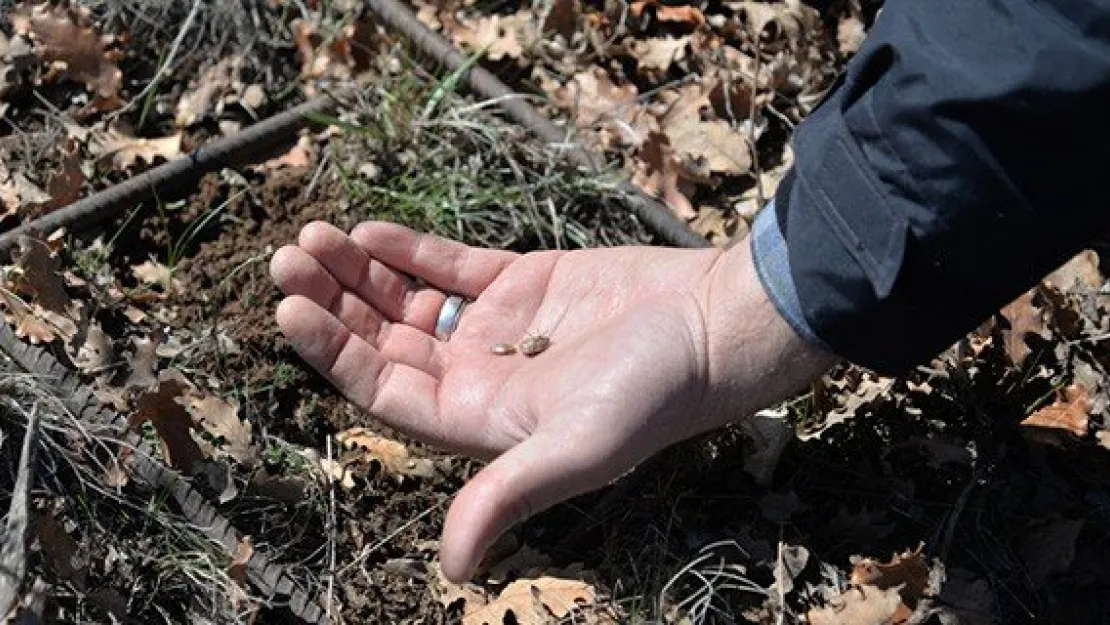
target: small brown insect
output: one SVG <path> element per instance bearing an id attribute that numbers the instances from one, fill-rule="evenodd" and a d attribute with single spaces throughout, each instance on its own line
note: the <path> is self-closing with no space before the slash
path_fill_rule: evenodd
<path id="1" fill-rule="evenodd" d="M 517 352 L 516 346 L 506 343 L 498 343 L 491 346 L 491 352 L 495 355 L 511 355 Z"/>
<path id="2" fill-rule="evenodd" d="M 551 341 L 549 337 L 542 335 L 531 335 L 524 338 L 519 344 L 519 349 L 522 354 L 529 357 L 536 356 L 550 347 Z"/>

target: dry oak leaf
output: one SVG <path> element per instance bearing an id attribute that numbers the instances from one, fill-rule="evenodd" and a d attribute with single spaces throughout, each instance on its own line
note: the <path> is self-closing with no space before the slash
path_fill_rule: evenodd
<path id="1" fill-rule="evenodd" d="M 674 160 L 674 152 L 666 135 L 658 132 L 654 132 L 649 134 L 639 152 L 632 183 L 653 197 L 660 197 L 675 215 L 686 220 L 692 219 L 698 215 L 686 194 L 694 192 L 691 186 L 682 176 L 684 169 Z"/>
<path id="2" fill-rule="evenodd" d="M 36 43 L 35 53 L 45 61 L 53 63 L 60 69 L 59 75 L 84 84 L 98 95 L 100 111 L 116 108 L 122 103 L 119 98 L 119 91 L 122 81 L 122 72 L 106 50 L 109 39 L 100 37 L 91 26 L 78 23 L 84 21 L 76 9 L 60 4 L 54 7 L 44 3 L 24 5 L 11 11 L 9 19 L 16 33 L 26 35 Z"/>
<path id="3" fill-rule="evenodd" d="M 361 454 L 354 461 L 368 463 L 376 460 L 389 473 L 400 479 L 404 476 L 429 477 L 435 473 L 433 463 L 427 459 L 415 459 L 411 457 L 405 445 L 399 442 L 379 436 L 362 427 L 355 427 L 336 434 L 335 438 L 345 449 L 357 449 Z"/>
<path id="4" fill-rule="evenodd" d="M 1030 415 L 1021 422 L 1022 426 L 1069 432 L 1077 437 L 1085 437 L 1088 432 L 1088 419 L 1092 406 L 1092 402 L 1085 389 L 1076 384 L 1072 384 L 1062 390 L 1058 390 L 1056 399 L 1051 405 L 1041 408 Z"/>
<path id="5" fill-rule="evenodd" d="M 618 86 L 612 83 L 605 71 L 597 66 L 574 75 L 564 86 L 556 88 L 551 92 L 552 100 L 558 107 L 574 112 L 576 124 L 582 129 L 601 125 L 606 134 L 615 135 L 616 143 L 622 145 L 639 146 L 646 140 L 649 134 L 658 128 L 654 118 L 647 113 L 639 103 L 637 88 L 633 85 Z M 599 142 L 606 148 L 615 141 L 604 136 Z"/>
<path id="6" fill-rule="evenodd" d="M 61 314 L 66 314 L 70 312 L 72 302 L 65 290 L 65 286 L 61 271 L 61 259 L 51 251 L 47 243 L 34 238 L 23 235 L 18 238 L 19 254 L 17 261 L 17 280 L 13 286 L 16 291 L 31 296 L 34 301 L 48 310 Z"/>
<path id="7" fill-rule="evenodd" d="M 160 159 L 168 161 L 181 157 L 182 133 L 158 138 L 137 138 L 113 129 L 96 139 L 97 146 L 95 151 L 100 161 L 110 160 L 118 170 L 128 170 L 140 162 L 150 166 Z"/>
<path id="8" fill-rule="evenodd" d="M 918 601 L 925 595 L 929 582 L 929 567 L 925 560 L 922 545 L 915 550 L 896 555 L 889 563 L 883 563 L 867 558 L 861 559 L 854 563 L 850 578 L 851 584 L 862 585 L 870 585 L 884 590 L 896 587 L 904 602 L 911 608 L 915 607 Z"/>
<path id="9" fill-rule="evenodd" d="M 237 90 L 242 62 L 241 57 L 229 57 L 221 60 L 204 71 L 193 88 L 182 96 L 175 109 L 175 126 L 181 128 L 191 126 L 203 120 L 223 96 Z"/>
<path id="10" fill-rule="evenodd" d="M 242 536 L 236 546 L 236 550 L 227 569 L 228 577 L 235 582 L 229 589 L 229 601 L 236 609 L 240 609 L 242 605 L 250 600 L 247 590 L 248 586 L 247 579 L 247 564 L 254 553 L 252 542 L 249 536 Z M 254 619 L 248 619 L 249 623 Z"/>
<path id="11" fill-rule="evenodd" d="M 353 73 L 355 62 L 350 39 L 355 35 L 355 28 L 353 24 L 346 26 L 339 35 L 329 40 L 322 35 L 317 24 L 298 18 L 290 24 L 302 65 L 301 70 L 304 77 L 309 79 L 324 78 L 349 78 Z"/>
<path id="12" fill-rule="evenodd" d="M 810 610 L 805 617 L 810 625 L 901 625 L 906 623 L 910 615 L 902 601 L 897 590 L 892 588 L 884 590 L 873 586 L 864 585 L 850 588 L 845 592 L 831 601 L 830 605 Z"/>
<path id="13" fill-rule="evenodd" d="M 476 52 L 484 50 L 487 58 L 493 61 L 498 61 L 506 58 L 513 59 L 521 59 L 524 55 L 523 41 L 527 40 L 526 30 L 531 20 L 531 12 L 523 10 L 511 16 L 500 15 L 484 16 L 470 22 L 458 23 L 450 28 L 455 43 Z"/>
<path id="14" fill-rule="evenodd" d="M 1099 255 L 1093 250 L 1088 249 L 1081 252 L 1046 277 L 1044 281 L 1052 284 L 1062 291 L 1067 292 L 1078 286 L 1085 289 L 1098 289 L 1103 285 L 1105 280 L 1099 269 Z"/>
<path id="15" fill-rule="evenodd" d="M 187 474 L 191 474 L 194 466 L 205 458 L 203 452 L 191 433 L 196 428 L 186 408 L 176 400 L 183 396 L 187 388 L 184 383 L 175 379 L 166 379 L 161 381 L 155 390 L 145 392 L 138 397 L 136 404 L 137 410 L 129 419 L 129 426 L 135 429 L 144 422 L 152 423 L 162 444 L 163 453 L 168 465 Z"/>
<path id="16" fill-rule="evenodd" d="M 591 584 L 578 580 L 543 576 L 538 578 L 517 580 L 511 583 L 487 604 L 471 609 L 464 609 L 462 620 L 463 625 L 498 625 L 505 622 L 510 611 L 519 625 L 545 625 L 566 617 L 575 609 L 596 604 L 598 594 Z"/>
<path id="17" fill-rule="evenodd" d="M 910 622 L 919 601 L 930 593 L 930 570 L 922 553 L 923 545 L 914 550 L 897 555 L 887 564 L 866 558 L 855 561 L 850 578 L 850 588 L 832 600 L 828 606 L 811 610 L 807 615 L 809 625 L 902 625 Z"/>
<path id="18" fill-rule="evenodd" d="M 653 72 L 665 72 L 670 69 L 671 65 L 685 58 L 687 46 L 690 42 L 690 35 L 678 38 L 650 38 L 633 42 L 632 51 L 636 59 L 638 69 Z"/>
<path id="19" fill-rule="evenodd" d="M 60 166 L 56 169 L 50 172 L 47 178 L 45 191 L 50 199 L 30 204 L 33 214 L 43 214 L 71 204 L 80 198 L 82 190 L 87 179 L 81 168 L 80 146 L 77 140 L 72 138 L 67 141 L 66 147 L 62 150 Z"/>
<path id="20" fill-rule="evenodd" d="M 157 285 L 166 291 L 183 289 L 183 284 L 175 278 L 172 270 L 167 266 L 159 262 L 152 260 L 148 260 L 131 268 L 132 273 L 140 282 L 150 285 Z"/>
<path id="21" fill-rule="evenodd" d="M 1035 289 L 1031 289 L 1003 308 L 1000 312 L 1009 322 L 1010 328 L 1003 331 L 1005 350 L 1014 365 L 1020 367 L 1031 352 L 1025 341 L 1026 335 L 1033 334 L 1044 337 L 1046 332 L 1042 309 L 1032 305 Z"/>
<path id="22" fill-rule="evenodd" d="M 543 23 L 541 30 L 544 34 L 554 32 L 563 37 L 565 41 L 570 42 L 573 38 L 577 26 L 577 22 L 580 11 L 578 0 L 554 0 Z"/>
<path id="23" fill-rule="evenodd" d="M 194 397 L 189 400 L 189 408 L 196 422 L 206 431 L 224 443 L 218 448 L 240 464 L 246 464 L 254 459 L 254 450 L 251 445 L 252 439 L 252 423 L 239 418 L 239 405 L 234 399 L 227 401 L 215 396 L 210 395 L 200 398 Z"/>
<path id="24" fill-rule="evenodd" d="M 658 0 L 635 0 L 629 6 L 629 14 L 638 21 L 648 9 L 654 9 L 656 18 L 661 22 L 679 23 L 694 27 L 703 26 L 706 22 L 705 16 L 698 7 L 682 5 L 674 6 L 664 4 Z"/>
<path id="25" fill-rule="evenodd" d="M 743 175 L 751 172 L 751 147 L 746 136 L 732 128 L 728 122 L 721 120 L 703 120 L 703 112 L 710 108 L 709 96 L 712 90 L 700 85 L 689 85 L 679 90 L 663 94 L 661 98 L 672 106 L 660 123 L 679 161 L 696 163 L 710 172 L 728 175 Z"/>

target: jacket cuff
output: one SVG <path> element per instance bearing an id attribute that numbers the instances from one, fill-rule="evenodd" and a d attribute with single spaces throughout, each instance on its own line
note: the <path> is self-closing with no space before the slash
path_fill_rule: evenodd
<path id="1" fill-rule="evenodd" d="M 773 198 L 757 215 L 752 228 L 751 247 L 756 272 L 769 298 L 781 316 L 800 338 L 810 344 L 830 352 L 831 348 L 817 336 L 808 322 L 798 296 L 790 266 L 788 246 L 779 225 Z"/>

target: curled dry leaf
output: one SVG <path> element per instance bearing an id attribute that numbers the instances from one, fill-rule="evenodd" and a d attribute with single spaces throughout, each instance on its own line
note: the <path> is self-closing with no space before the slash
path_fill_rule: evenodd
<path id="1" fill-rule="evenodd" d="M 694 6 L 665 4 L 659 0 L 634 0 L 629 6 L 629 14 L 637 20 L 642 19 L 645 12 L 653 11 L 656 18 L 661 22 L 678 23 L 693 27 L 698 27 L 706 24 L 706 19 L 701 10 Z"/>
<path id="2" fill-rule="evenodd" d="M 1031 352 L 1026 342 L 1026 336 L 1031 334 L 1045 337 L 1047 331 L 1045 326 L 1043 311 L 1032 304 L 1035 290 L 1031 289 L 1005 307 L 1001 311 L 1002 316 L 1006 318 L 1010 325 L 1009 329 L 1003 331 L 1006 352 L 1014 365 L 1020 367 Z"/>
<path id="3" fill-rule="evenodd" d="M 732 128 L 728 122 L 721 120 L 704 120 L 704 113 L 711 108 L 710 96 L 713 88 L 695 84 L 686 86 L 676 91 L 663 93 L 662 98 L 671 107 L 660 123 L 678 159 L 699 164 L 709 172 L 730 175 L 745 175 L 751 172 L 751 147 L 747 135 Z"/>
<path id="4" fill-rule="evenodd" d="M 181 157 L 182 133 L 158 138 L 137 138 L 113 129 L 94 138 L 95 146 L 94 151 L 101 162 L 110 161 L 117 170 L 129 170 L 139 163 L 152 165 L 161 160 L 169 161 Z"/>
<path id="5" fill-rule="evenodd" d="M 567 42 L 572 41 L 577 26 L 577 22 L 580 11 L 578 0 L 554 0 L 544 20 L 541 31 L 545 34 L 552 33 L 560 35 Z"/>
<path id="6" fill-rule="evenodd" d="M 503 623 L 509 618 L 522 625 L 537 625 L 559 622 L 571 615 L 573 611 L 585 612 L 582 622 L 605 624 L 617 622 L 613 611 L 597 605 L 597 591 L 591 583 L 578 579 L 541 575 L 525 576 L 512 582 L 496 595 L 491 595 L 480 587 L 469 583 L 455 584 L 443 577 L 441 568 L 433 564 L 433 569 L 438 599 L 445 606 L 462 605 L 462 625 L 491 625 Z"/>
<path id="7" fill-rule="evenodd" d="M 1088 249 L 1081 252 L 1046 277 L 1045 281 L 1066 292 L 1076 287 L 1088 289 L 1098 289 L 1104 284 L 1105 280 L 1099 269 L 1099 255 L 1093 250 Z"/>
<path id="8" fill-rule="evenodd" d="M 113 363 L 115 355 L 111 339 L 103 330 L 98 323 L 93 322 L 88 327 L 83 337 L 79 337 L 81 345 L 73 345 L 70 351 L 73 363 L 83 372 L 92 373 L 103 371 Z"/>
<path id="9" fill-rule="evenodd" d="M 132 273 L 140 282 L 150 285 L 157 285 L 161 287 L 163 291 L 179 290 L 184 287 L 181 282 L 174 277 L 173 272 L 169 267 L 159 262 L 152 260 L 148 260 L 131 268 Z"/>
<path id="10" fill-rule="evenodd" d="M 1088 432 L 1088 419 L 1092 406 L 1092 402 L 1087 393 L 1082 387 L 1076 384 L 1072 384 L 1065 388 L 1057 391 L 1057 397 L 1052 404 L 1036 411 L 1022 421 L 1021 426 L 1068 432 L 1080 438 L 1085 437 Z"/>
<path id="11" fill-rule="evenodd" d="M 187 389 L 184 383 L 175 379 L 165 379 L 160 382 L 156 389 L 145 392 L 138 397 L 136 404 L 137 410 L 129 419 L 129 426 L 137 429 L 142 423 L 149 422 L 153 425 L 162 444 L 163 453 L 168 466 L 190 475 L 195 465 L 204 459 L 204 454 L 192 435 L 192 431 L 196 429 L 192 419 L 184 406 L 177 400 L 183 397 Z"/>
<path id="12" fill-rule="evenodd" d="M 247 563 L 255 553 L 250 536 L 242 536 L 236 546 L 236 550 L 229 564 L 227 571 L 229 578 L 236 583 L 229 590 L 229 599 L 232 605 L 239 609 L 245 603 L 249 601 L 247 575 Z"/>
<path id="13" fill-rule="evenodd" d="M 214 65 L 206 69 L 190 90 L 185 93 L 178 102 L 175 109 L 175 125 L 180 128 L 189 127 L 205 119 L 222 97 L 238 91 L 242 59 L 238 57 L 229 57 L 220 60 Z"/>
<path id="14" fill-rule="evenodd" d="M 930 571 L 920 547 L 896 556 L 889 562 L 883 563 L 867 558 L 856 560 L 850 578 L 851 585 L 846 591 L 832 600 L 829 605 L 811 610 L 807 615 L 809 625 L 905 625 L 910 623 L 919 602 L 928 597 L 936 594 L 940 589 L 931 587 Z"/>
<path id="15" fill-rule="evenodd" d="M 638 154 L 639 158 L 632 182 L 651 196 L 660 197 L 677 216 L 685 220 L 693 219 L 697 214 L 687 195 L 693 193 L 691 186 L 682 176 L 684 169 L 676 162 L 667 136 L 658 132 L 650 133 Z"/>
<path id="16" fill-rule="evenodd" d="M 255 455 L 252 446 L 252 427 L 250 422 L 239 418 L 239 405 L 235 400 L 227 401 L 215 396 L 210 395 L 199 398 L 194 397 L 189 400 L 189 408 L 197 424 L 222 443 L 217 449 L 241 464 L 247 464 L 253 461 Z"/>
<path id="17" fill-rule="evenodd" d="M 299 18 L 290 23 L 301 64 L 301 72 L 304 78 L 312 80 L 319 79 L 348 79 L 367 68 L 369 61 L 368 52 L 374 49 L 375 32 L 373 24 L 363 21 L 346 25 L 337 33 L 331 36 L 326 36 L 322 33 L 319 24 Z"/>
<path id="18" fill-rule="evenodd" d="M 72 302 L 66 291 L 61 269 L 61 259 L 53 253 L 45 242 L 26 236 L 20 236 L 18 241 L 19 249 L 13 289 L 17 292 L 28 296 L 46 309 L 63 315 L 70 310 Z"/>
<path id="19" fill-rule="evenodd" d="M 455 43 L 475 52 L 484 51 L 486 58 L 495 61 L 506 59 L 521 59 L 524 55 L 524 42 L 529 41 L 528 30 L 531 24 L 532 14 L 527 9 L 508 16 L 500 15 L 484 16 L 468 22 L 448 22 Z"/>
<path id="20" fill-rule="evenodd" d="M 69 139 L 66 143 L 66 147 L 62 149 L 59 165 L 47 175 L 45 193 L 46 199 L 30 201 L 28 196 L 24 198 L 29 213 L 33 215 L 40 215 L 68 205 L 80 199 L 84 185 L 87 179 L 81 168 L 80 147 L 77 140 Z"/>
<path id="21" fill-rule="evenodd" d="M 44 60 L 55 65 L 58 70 L 54 75 L 82 83 L 98 95 L 99 110 L 109 110 L 123 104 L 118 95 L 122 81 L 122 73 L 107 50 L 110 39 L 100 37 L 86 21 L 79 9 L 64 3 L 52 6 L 46 3 L 27 3 L 11 11 L 9 18 L 15 32 L 29 37 L 35 44 L 35 53 Z"/>
<path id="22" fill-rule="evenodd" d="M 365 428 L 356 427 L 336 434 L 335 438 L 344 448 L 356 450 L 359 454 L 347 459 L 346 465 L 355 462 L 367 463 L 376 461 L 389 473 L 393 475 L 399 480 L 405 476 L 422 477 L 429 477 L 435 473 L 433 463 L 427 459 L 413 459 L 407 449 L 402 443 L 376 435 Z"/>
<path id="23" fill-rule="evenodd" d="M 638 69 L 649 72 L 662 73 L 668 71 L 673 63 L 680 61 L 686 56 L 686 51 L 690 41 L 690 36 L 684 36 L 679 38 L 668 37 L 664 38 L 650 38 L 643 40 L 638 40 L 633 43 L 633 52 L 637 62 Z"/>

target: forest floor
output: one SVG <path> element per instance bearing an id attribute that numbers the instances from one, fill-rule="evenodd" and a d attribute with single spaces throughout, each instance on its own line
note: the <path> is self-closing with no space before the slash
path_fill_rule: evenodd
<path id="1" fill-rule="evenodd" d="M 48 350 L 77 373 L 99 402 L 124 416 L 148 446 L 121 444 L 125 432 L 84 424 L 51 397 L 52 381 L 5 364 L 0 380 L 0 508 L 6 512 L 5 549 L 0 556 L 0 615 L 15 622 L 168 623 L 301 622 L 286 600 L 258 592 L 244 568 L 253 552 L 266 553 L 336 622 L 349 623 L 963 623 L 1092 623 L 1110 621 L 1110 435 L 1106 429 L 1110 324 L 1106 267 L 1095 250 L 1078 256 L 937 358 L 902 378 L 886 378 L 853 366 L 838 367 L 806 393 L 749 421 L 671 448 L 612 485 L 536 515 L 502 539 L 474 584 L 451 585 L 437 573 L 438 540 L 447 504 L 480 463 L 407 440 L 353 407 L 290 350 L 272 319 L 280 294 L 268 277 L 268 258 L 314 219 L 346 229 L 365 219 L 389 220 L 474 244 L 517 251 L 660 243 L 610 196 L 620 179 L 630 179 L 719 247 L 739 242 L 791 163 L 790 133 L 820 101 L 876 19 L 880 2 L 841 0 L 819 4 L 709 0 L 691 5 L 649 0 L 454 0 L 410 5 L 422 21 L 460 46 L 611 163 L 601 176 L 569 171 L 556 150 L 505 119 L 494 104 L 453 90 L 454 79 L 352 0 L 87 0 L 75 4 L 0 3 L 0 230 L 7 230 L 323 93 L 358 84 L 335 113 L 254 164 L 207 174 L 196 187 L 137 206 L 87 230 L 25 238 L 0 278 L 4 318 L 21 340 Z M 244 537 L 232 553 L 188 521 L 165 492 L 135 477 L 135 455 L 149 454 L 198 485 Z M 37 429 L 37 460 L 21 463 L 21 442 L 29 429 Z M 11 550 L 19 517 L 30 517 L 24 550 Z M 31 476 L 30 500 L 18 498 L 19 476 Z"/>

